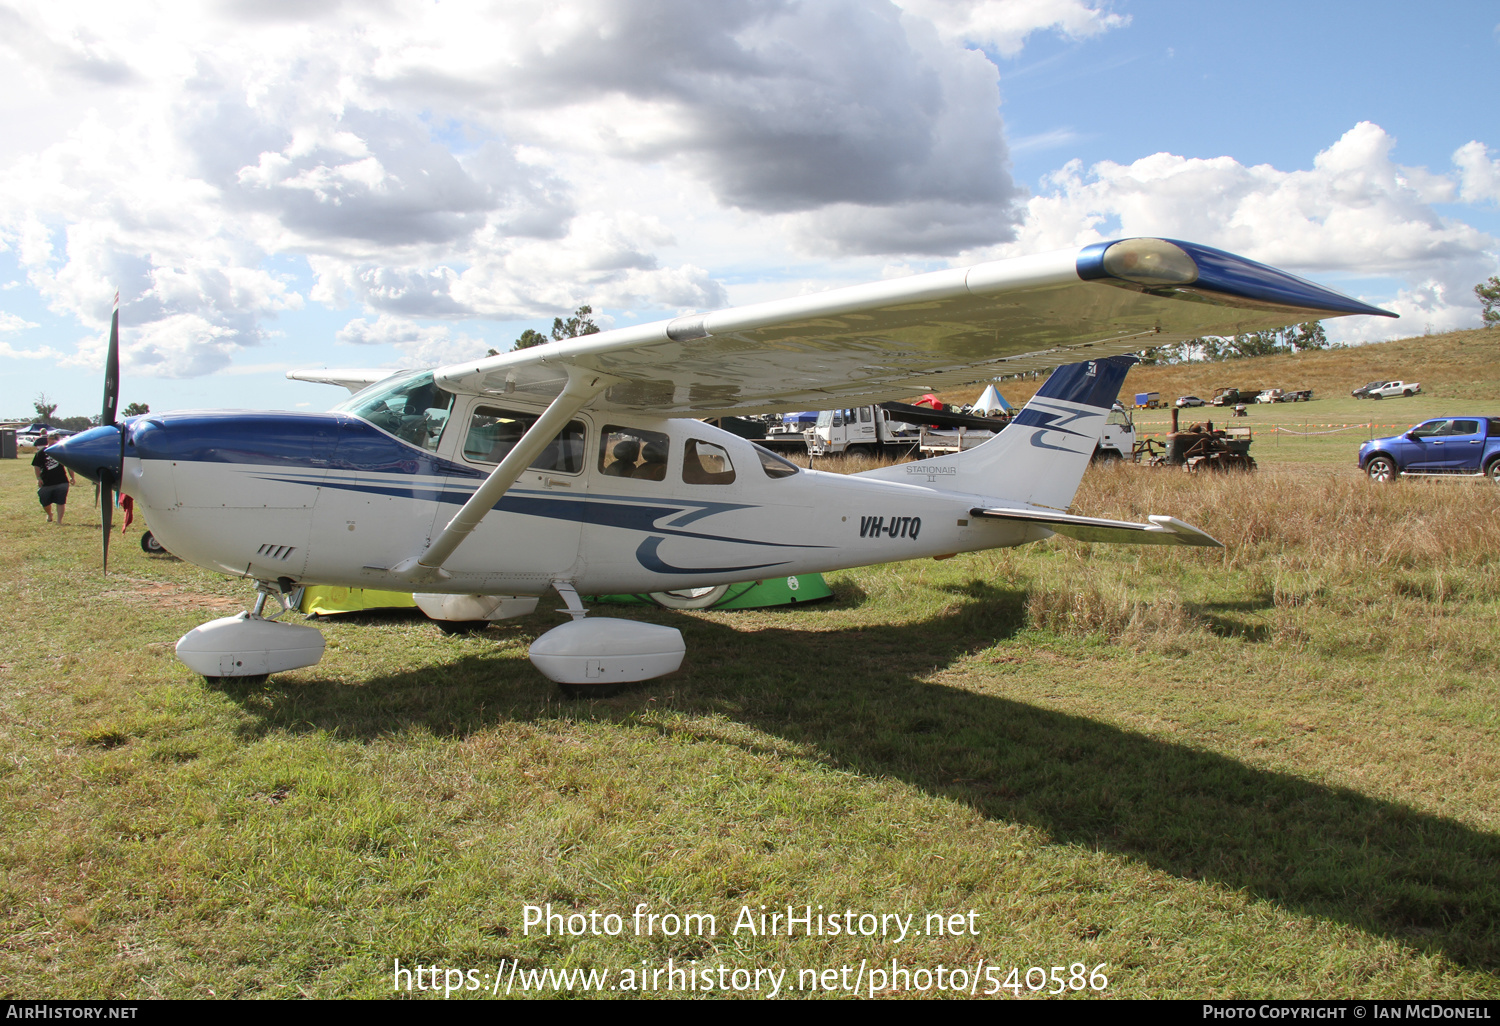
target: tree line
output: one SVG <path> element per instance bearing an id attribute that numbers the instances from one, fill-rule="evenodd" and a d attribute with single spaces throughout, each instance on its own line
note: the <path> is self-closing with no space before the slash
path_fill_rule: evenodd
<path id="1" fill-rule="evenodd" d="M 1191 362 L 1211 362 L 1250 357 L 1292 353 L 1342 347 L 1337 344 L 1330 343 L 1320 322 L 1314 321 L 1278 329 L 1254 332 L 1225 337 L 1213 336 L 1199 337 L 1155 349 L 1142 360 L 1143 364 L 1175 364 Z"/>
<path id="2" fill-rule="evenodd" d="M 44 392 L 39 393 L 33 404 L 38 422 L 62 430 L 81 431 L 100 424 L 101 414 L 53 419 L 58 404 Z M 122 416 L 131 416 L 142 415 L 150 412 L 149 404 L 133 402 L 126 406 L 122 412 Z"/>

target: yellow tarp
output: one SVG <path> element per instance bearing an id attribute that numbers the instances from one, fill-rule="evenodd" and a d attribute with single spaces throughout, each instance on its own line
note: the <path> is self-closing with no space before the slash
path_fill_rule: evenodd
<path id="1" fill-rule="evenodd" d="M 377 608 L 410 608 L 416 605 L 412 594 L 408 593 L 333 586 L 311 586 L 304 588 L 298 608 L 301 613 L 320 615 Z"/>

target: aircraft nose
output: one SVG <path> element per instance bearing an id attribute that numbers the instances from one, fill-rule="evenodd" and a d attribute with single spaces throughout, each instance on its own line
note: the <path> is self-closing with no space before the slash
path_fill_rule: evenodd
<path id="1" fill-rule="evenodd" d="M 128 430 L 127 425 L 101 426 L 76 434 L 44 450 L 77 475 L 98 482 L 100 469 L 109 471 L 114 481 L 119 481 L 120 465 L 120 432 Z"/>

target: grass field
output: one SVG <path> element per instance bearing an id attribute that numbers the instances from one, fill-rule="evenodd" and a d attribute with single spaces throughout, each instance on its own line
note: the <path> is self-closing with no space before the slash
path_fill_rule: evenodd
<path id="1" fill-rule="evenodd" d="M 327 620 L 324 662 L 259 685 L 206 686 L 170 654 L 179 634 L 246 601 L 246 587 L 116 539 L 110 576 L 98 574 L 97 523 L 78 488 L 66 528 L 44 525 L 23 460 L 0 466 L 0 586 L 9 624 L 0 654 L 0 918 L 0 988 L 7 997 L 380 996 L 433 981 L 394 967 L 467 971 L 453 997 L 518 986 L 543 970 L 609 973 L 606 986 L 666 991 L 665 969 L 689 967 L 701 993 L 769 994 L 777 971 L 781 995 L 880 994 L 1020 992 L 1059 965 L 1066 994 L 1138 997 L 1500 997 L 1500 489 L 1478 482 L 1411 482 L 1375 489 L 1351 465 L 1357 431 L 1322 441 L 1257 436 L 1258 475 L 1218 479 L 1131 467 L 1091 469 L 1074 508 L 1095 516 L 1179 515 L 1227 542 L 1224 551 L 1133 550 L 1068 542 L 832 574 L 833 602 L 774 610 L 688 614 L 625 606 L 611 613 L 681 627 L 689 652 L 682 672 L 604 701 L 567 702 L 525 660 L 526 644 L 560 620 L 550 609 L 458 639 L 405 612 Z M 787 908 L 911 916 L 911 935 L 787 937 L 733 929 L 743 910 Z M 1409 423 L 1434 411 L 1500 409 L 1500 371 L 1485 379 L 1478 347 L 1467 371 L 1489 391 L 1380 403 Z M 562 914 L 620 915 L 618 935 L 561 936 L 525 926 L 526 905 Z M 1292 417 L 1367 418 L 1372 404 L 1332 398 L 1263 414 Z M 637 933 L 632 912 L 715 916 L 715 932 L 654 929 Z M 1244 361 L 1227 380 L 1298 386 Z M 1389 374 L 1423 379 L 1423 368 L 1393 360 Z"/>

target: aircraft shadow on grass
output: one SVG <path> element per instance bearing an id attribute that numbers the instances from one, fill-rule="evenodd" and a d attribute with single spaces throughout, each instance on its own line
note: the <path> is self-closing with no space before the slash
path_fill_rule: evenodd
<path id="1" fill-rule="evenodd" d="M 683 672 L 605 701 L 567 703 L 567 717 L 624 722 L 652 696 L 668 696 L 667 709 L 722 714 L 729 698 L 736 718 L 772 735 L 817 749 L 831 765 L 863 774 L 899 778 L 933 795 L 966 803 L 993 820 L 1040 827 L 1056 842 L 1113 852 L 1183 879 L 1210 881 L 1303 913 L 1326 917 L 1488 971 L 1500 966 L 1500 838 L 1450 820 L 1352 790 L 1324 785 L 1021 701 L 930 683 L 924 677 L 1016 634 L 1025 622 L 1027 593 L 978 583 L 953 590 L 969 601 L 925 622 L 818 632 L 773 626 L 747 631 L 696 616 L 644 609 L 625 614 L 677 626 L 688 636 L 689 658 Z M 520 656 L 532 633 L 552 624 L 539 616 L 487 630 L 499 651 L 373 679 L 358 687 L 325 679 L 269 686 L 226 685 L 256 720 L 247 730 L 328 730 L 343 736 L 375 738 L 419 724 L 440 735 L 461 736 L 506 720 L 546 720 L 559 713 L 557 692 Z M 765 669 L 770 652 L 786 670 L 772 680 Z M 776 611 L 761 611 L 759 623 L 775 622 Z"/>

